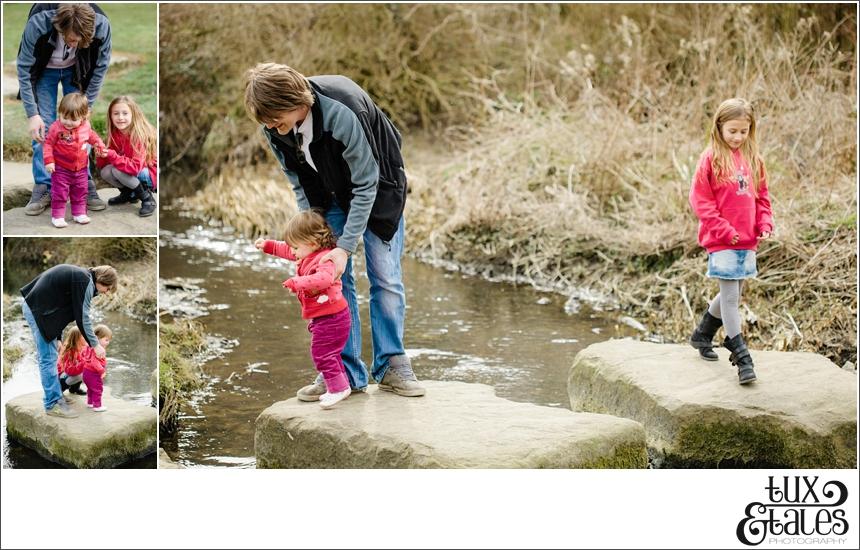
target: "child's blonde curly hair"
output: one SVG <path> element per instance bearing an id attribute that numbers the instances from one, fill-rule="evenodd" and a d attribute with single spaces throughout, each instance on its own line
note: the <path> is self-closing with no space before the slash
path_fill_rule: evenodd
<path id="1" fill-rule="evenodd" d="M 311 209 L 299 213 L 289 220 L 284 235 L 284 241 L 294 246 L 300 243 L 304 243 L 317 245 L 321 249 L 328 249 L 336 247 L 336 239 L 330 227 L 321 213 L 318 209 Z"/>

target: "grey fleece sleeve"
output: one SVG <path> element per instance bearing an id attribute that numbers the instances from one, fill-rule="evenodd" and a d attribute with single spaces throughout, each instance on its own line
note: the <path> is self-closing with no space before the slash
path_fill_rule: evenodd
<path id="1" fill-rule="evenodd" d="M 98 340 L 95 334 L 92 326 L 90 308 L 91 303 L 94 293 L 94 285 L 91 280 L 86 288 L 84 294 L 80 319 L 76 319 L 78 327 L 90 346 L 95 348 L 98 344 Z"/>
<path id="2" fill-rule="evenodd" d="M 337 247 L 344 249 L 350 253 L 354 253 L 362 236 L 366 229 L 371 210 L 376 198 L 379 176 L 379 167 L 358 116 L 342 104 L 325 97 L 320 97 L 325 127 L 331 129 L 333 137 L 346 146 L 342 156 L 350 169 L 353 198 L 350 203 L 349 210 L 342 235 L 338 238 Z"/>
<path id="3" fill-rule="evenodd" d="M 98 96 L 110 63 L 111 53 L 112 49 L 111 42 L 111 30 L 109 20 L 104 16 L 97 14 L 97 20 L 101 25 L 97 25 L 96 34 L 103 41 L 100 48 L 93 74 L 87 89 L 86 95 L 91 108 Z"/>
<path id="4" fill-rule="evenodd" d="M 30 78 L 30 70 L 35 62 L 34 51 L 36 42 L 39 37 L 48 32 L 52 27 L 51 18 L 54 10 L 47 12 L 41 12 L 34 15 L 28 20 L 23 33 L 16 63 L 20 94 L 28 118 L 39 114 L 34 92 Z"/>
<path id="5" fill-rule="evenodd" d="M 286 167 L 284 156 L 273 143 L 271 135 L 262 126 L 262 131 L 270 147 L 280 164 L 283 171 L 291 183 L 296 199 L 299 210 L 303 211 L 310 209 L 310 205 L 302 188 L 296 173 Z"/>

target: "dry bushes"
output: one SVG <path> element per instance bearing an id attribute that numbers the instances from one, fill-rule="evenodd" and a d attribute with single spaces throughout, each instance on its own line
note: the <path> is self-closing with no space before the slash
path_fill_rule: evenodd
<path id="1" fill-rule="evenodd" d="M 205 218 L 214 218 L 248 236 L 257 236 L 262 235 L 280 239 L 287 222 L 297 211 L 296 201 L 289 182 L 280 169 L 276 168 L 277 162 L 273 158 L 267 168 L 254 169 L 246 168 L 241 170 L 228 167 L 211 180 L 205 188 L 191 196 L 182 198 L 177 201 L 180 206 L 200 212 Z"/>
<path id="2" fill-rule="evenodd" d="M 242 103 L 243 72 L 258 61 L 283 61 L 306 74 L 345 74 L 361 84 L 402 129 L 417 128 L 441 130 L 457 125 L 469 128 L 501 109 L 522 110 L 576 100 L 584 85 L 595 87 L 637 120 L 658 115 L 668 95 L 679 86 L 688 88 L 686 99 L 696 117 L 714 91 L 735 88 L 733 74 L 738 66 L 742 81 L 757 85 L 746 73 L 760 69 L 758 50 L 794 33 L 799 21 L 815 33 L 836 28 L 833 42 L 853 50 L 853 25 L 834 25 L 854 9 L 848 5 L 760 5 L 726 8 L 720 5 L 454 4 L 164 4 L 160 10 L 160 117 L 162 170 L 168 177 L 173 169 L 184 176 L 170 181 L 170 193 L 188 194 L 205 181 L 198 173 L 217 174 L 225 164 L 241 167 L 269 160 L 263 141 L 245 115 Z M 707 69 L 719 58 L 724 69 L 716 78 Z M 816 13 L 815 23 L 802 17 Z"/>

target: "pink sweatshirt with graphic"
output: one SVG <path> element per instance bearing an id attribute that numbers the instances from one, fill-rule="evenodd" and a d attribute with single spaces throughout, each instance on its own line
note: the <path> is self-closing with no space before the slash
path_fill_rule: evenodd
<path id="1" fill-rule="evenodd" d="M 739 150 L 733 151 L 734 171 L 730 176 L 721 176 L 719 183 L 712 168 L 713 151 L 709 148 L 701 156 L 693 179 L 689 197 L 690 203 L 699 220 L 698 242 L 710 253 L 728 249 L 743 250 L 756 250 L 758 245 L 758 236 L 765 232 L 773 232 L 772 213 L 768 190 L 766 170 L 762 163 L 759 186 L 757 194 L 752 185 L 752 169 Z M 731 244 L 732 239 L 736 234 L 739 238 L 736 244 Z"/>
<path id="2" fill-rule="evenodd" d="M 56 120 L 50 127 L 43 146 L 43 157 L 45 165 L 53 163 L 60 167 L 76 172 L 82 170 L 88 166 L 88 152 L 85 147 L 89 142 L 97 151 L 105 150 L 105 145 L 97 133 L 93 131 L 88 121 L 84 120 L 79 126 L 70 130 L 65 127 L 60 120 Z"/>
<path id="3" fill-rule="evenodd" d="M 320 262 L 321 257 L 332 249 L 320 249 L 302 259 L 297 261 L 289 245 L 283 241 L 265 240 L 263 252 L 297 262 L 296 275 L 283 282 L 284 287 L 296 293 L 302 307 L 302 316 L 305 320 L 336 313 L 348 307 L 345 299 L 342 294 L 342 285 L 341 280 L 335 277 L 335 267 L 333 262 Z"/>

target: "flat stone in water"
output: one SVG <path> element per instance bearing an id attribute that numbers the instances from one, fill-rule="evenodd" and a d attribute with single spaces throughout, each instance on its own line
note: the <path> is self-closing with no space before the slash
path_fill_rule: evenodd
<path id="1" fill-rule="evenodd" d="M 68 466 L 80 468 L 110 468 L 156 452 L 157 412 L 155 408 L 110 397 L 107 388 L 102 400 L 108 411 L 96 412 L 86 407 L 86 396 L 75 396 L 71 408 L 80 414 L 75 418 L 60 418 L 46 414 L 42 402 L 43 395 L 41 391 L 22 395 L 8 401 L 6 405 L 7 432 L 9 437 L 34 450 L 49 460 Z"/>
<path id="2" fill-rule="evenodd" d="M 317 403 L 303 403 L 294 398 L 276 403 L 261 413 L 256 422 L 255 451 L 258 468 L 645 468 L 647 464 L 644 428 L 637 422 L 602 414 L 575 413 L 565 409 L 513 402 L 497 397 L 490 386 L 457 382 L 421 381 L 428 391 L 424 397 L 404 397 L 380 390 L 373 384 L 366 393 L 356 393 L 330 410 L 322 410 Z"/>
<path id="3" fill-rule="evenodd" d="M 569 372 L 568 392 L 572 409 L 611 414 L 637 420 L 645 426 L 649 446 L 666 467 L 745 467 L 856 468 L 856 377 L 839 368 L 823 356 L 811 353 L 751 350 L 758 379 L 744 386 L 738 384 L 737 369 L 728 362 L 728 350 L 718 348 L 719 361 L 701 361 L 696 350 L 686 345 L 657 344 L 624 339 L 593 344 L 578 353 Z"/>
<path id="4" fill-rule="evenodd" d="M 184 466 L 174 462 L 163 448 L 158 448 L 158 469 L 162 470 L 165 469 L 184 469 Z"/>

